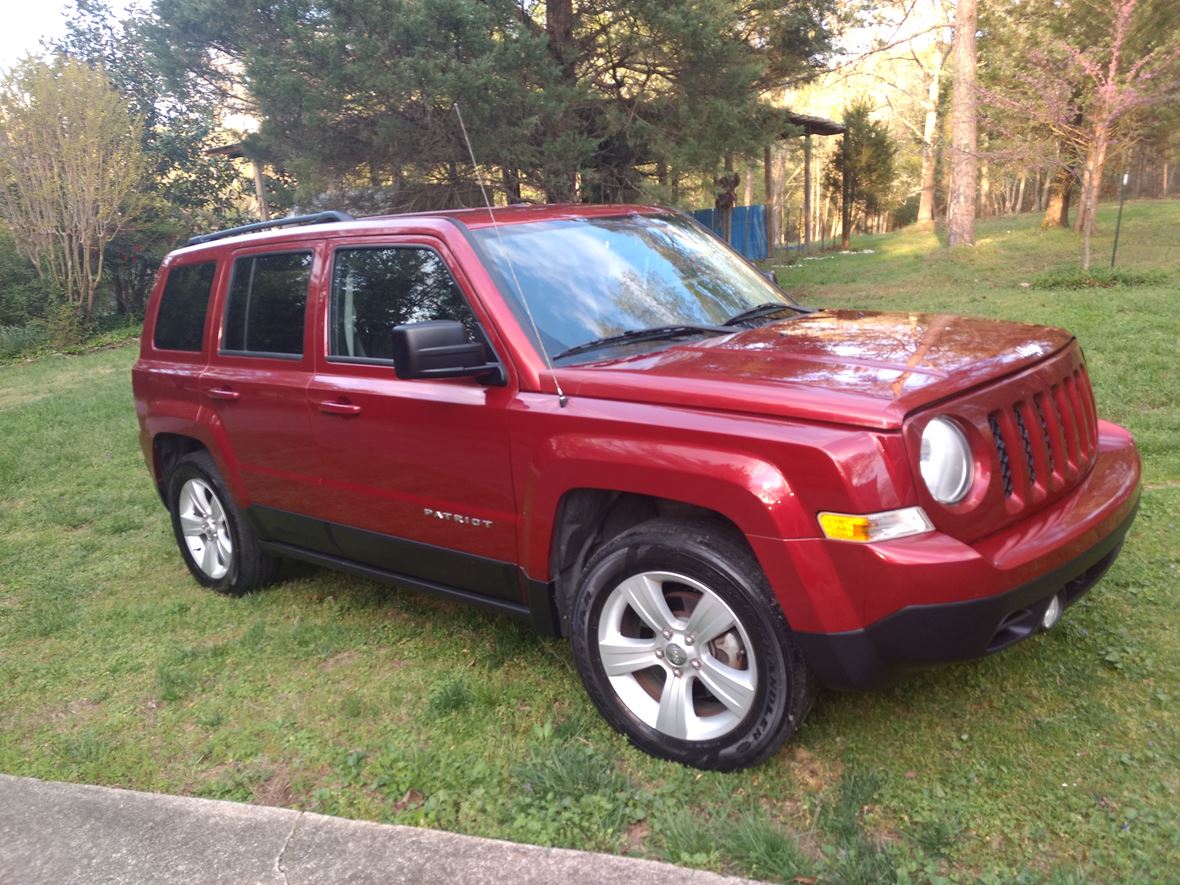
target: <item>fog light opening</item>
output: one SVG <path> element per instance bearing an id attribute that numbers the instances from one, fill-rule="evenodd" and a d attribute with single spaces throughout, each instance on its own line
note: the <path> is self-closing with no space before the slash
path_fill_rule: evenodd
<path id="1" fill-rule="evenodd" d="M 1060 596 L 1055 594 L 1051 599 L 1041 619 L 1041 626 L 1043 630 L 1049 630 L 1057 623 L 1060 618 L 1063 609 Z"/>

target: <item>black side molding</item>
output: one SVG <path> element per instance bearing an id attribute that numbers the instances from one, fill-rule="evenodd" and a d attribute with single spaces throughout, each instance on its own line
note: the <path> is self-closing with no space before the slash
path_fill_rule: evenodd
<path id="1" fill-rule="evenodd" d="M 292 545 L 276 542 L 261 542 L 262 546 L 268 553 L 300 560 L 313 564 L 358 575 L 371 580 L 404 586 L 458 601 L 524 621 L 533 622 L 533 617 L 528 606 L 522 603 L 491 597 L 406 575 L 366 565 L 358 562 Z"/>

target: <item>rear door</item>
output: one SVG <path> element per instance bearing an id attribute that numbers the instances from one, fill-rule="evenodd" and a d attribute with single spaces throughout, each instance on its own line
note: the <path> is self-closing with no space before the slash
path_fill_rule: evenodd
<path id="1" fill-rule="evenodd" d="M 328 522 L 335 545 L 345 557 L 424 580 L 515 601 L 521 597 L 515 571 L 515 506 L 510 467 L 506 408 L 511 397 L 510 386 L 488 387 L 471 378 L 405 381 L 397 378 L 392 360 L 390 328 L 394 325 L 436 319 L 460 320 L 494 359 L 494 349 L 465 292 L 468 285 L 442 243 L 428 236 L 334 241 L 323 307 L 318 315 L 316 368 L 307 389 L 320 478 L 315 514 Z"/>
<path id="2" fill-rule="evenodd" d="M 283 514 L 303 513 L 311 506 L 316 482 L 306 392 L 313 364 L 310 305 L 319 267 L 316 251 L 323 247 L 273 247 L 240 249 L 233 253 L 226 294 L 222 302 L 222 323 L 213 358 L 202 380 L 205 397 L 216 412 L 221 429 L 228 438 L 231 467 L 240 475 L 254 518 L 269 514 L 264 532 L 276 540 L 322 547 L 324 538 L 305 538 L 307 527 L 302 521 L 287 520 Z"/>

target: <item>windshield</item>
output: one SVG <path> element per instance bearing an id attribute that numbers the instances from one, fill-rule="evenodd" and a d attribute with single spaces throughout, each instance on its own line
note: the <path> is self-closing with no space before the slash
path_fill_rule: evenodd
<path id="1" fill-rule="evenodd" d="M 584 343 L 642 329 L 682 325 L 717 326 L 745 310 L 774 301 L 790 307 L 792 302 L 753 268 L 691 220 L 675 215 L 631 215 L 614 217 L 571 219 L 483 228 L 472 232 L 501 288 L 524 329 L 531 332 L 532 323 L 519 302 L 524 297 L 550 359 Z M 561 360 L 586 360 L 594 357 L 572 355 Z"/>

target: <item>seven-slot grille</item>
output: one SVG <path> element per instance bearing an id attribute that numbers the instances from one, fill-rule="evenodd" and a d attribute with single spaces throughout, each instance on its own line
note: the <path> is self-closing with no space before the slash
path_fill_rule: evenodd
<path id="1" fill-rule="evenodd" d="M 1084 365 L 1080 365 L 1054 383 L 1031 392 L 1008 407 L 991 412 L 987 420 L 994 440 L 999 471 L 1010 510 L 1018 510 L 1064 488 L 1073 486 L 1091 467 L 1097 455 L 1097 419 L 1093 393 Z"/>

